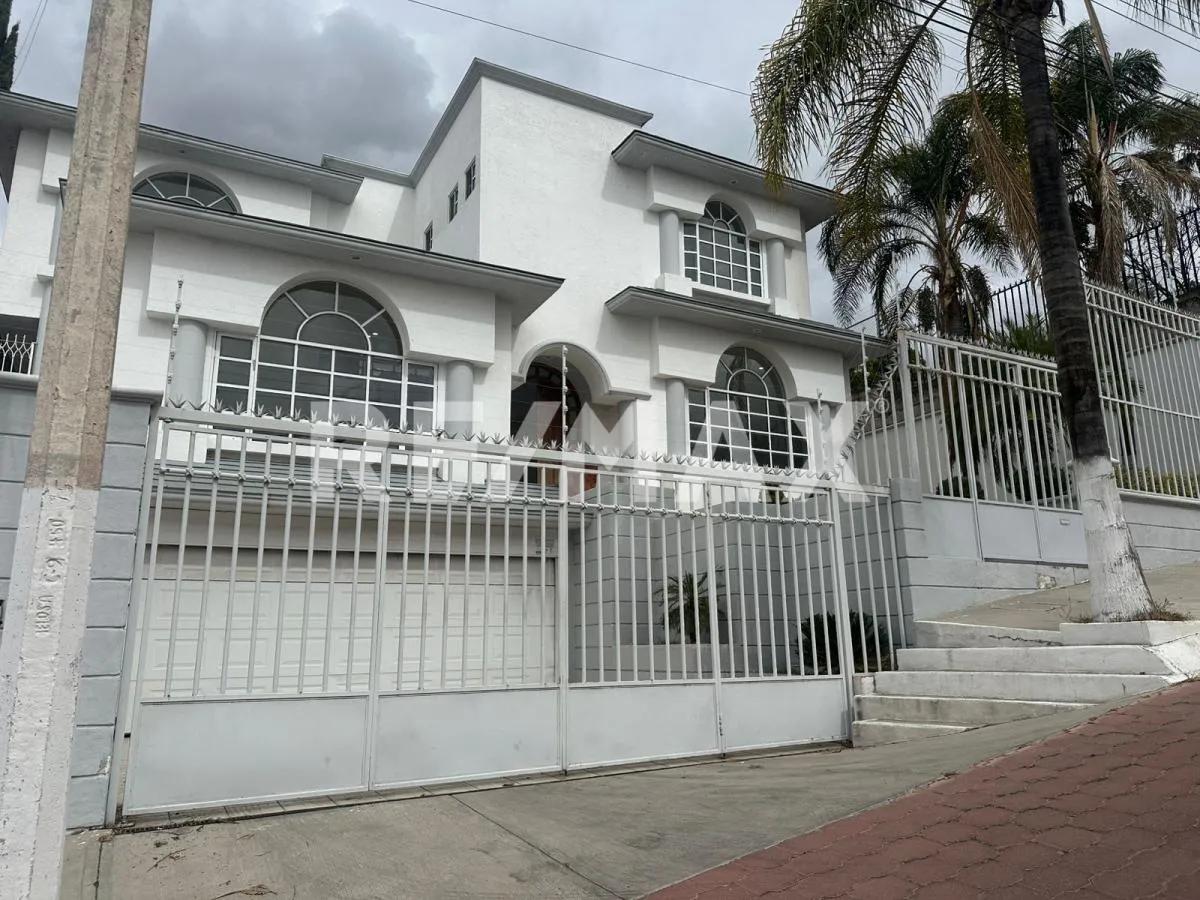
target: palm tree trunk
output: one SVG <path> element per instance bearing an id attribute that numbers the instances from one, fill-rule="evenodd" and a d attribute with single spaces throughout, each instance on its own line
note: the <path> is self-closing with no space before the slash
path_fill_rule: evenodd
<path id="1" fill-rule="evenodd" d="M 1058 368 L 1058 383 L 1074 458 L 1075 486 L 1080 500 L 1088 556 L 1093 612 L 1100 621 L 1146 613 L 1151 599 L 1123 511 L 1110 457 L 1099 383 L 1089 331 L 1083 279 L 1068 206 L 1066 186 L 1053 111 L 1041 21 L 1052 13 L 1053 0 L 998 0 L 996 10 L 1009 21 L 1020 76 L 1045 299 Z"/>

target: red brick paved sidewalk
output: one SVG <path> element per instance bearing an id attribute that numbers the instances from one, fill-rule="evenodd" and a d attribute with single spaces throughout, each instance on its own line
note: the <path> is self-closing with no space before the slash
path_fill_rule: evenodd
<path id="1" fill-rule="evenodd" d="M 1109 713 L 1065 733 L 918 790 L 885 805 L 742 858 L 654 894 L 655 900 L 773 897 L 950 900 L 1063 897 L 1120 900 L 1155 897 L 1200 900 L 1200 683 L 1187 683 Z"/>

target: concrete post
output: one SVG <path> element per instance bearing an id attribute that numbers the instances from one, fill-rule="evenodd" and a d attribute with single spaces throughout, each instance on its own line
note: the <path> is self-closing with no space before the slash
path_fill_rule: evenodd
<path id="1" fill-rule="evenodd" d="M 663 275 L 681 275 L 682 271 L 680 255 L 680 221 L 678 213 L 673 210 L 661 210 L 659 214 L 659 232 L 661 271 Z"/>
<path id="2" fill-rule="evenodd" d="M 473 400 L 474 380 L 474 371 L 470 363 L 456 360 L 446 364 L 446 387 L 444 428 L 447 434 L 465 437 L 474 431 L 474 404 Z"/>
<path id="3" fill-rule="evenodd" d="M 618 449 L 625 453 L 632 454 L 637 452 L 637 426 L 636 422 L 637 400 L 627 400 L 619 405 L 619 417 L 616 431 L 618 439 Z"/>
<path id="4" fill-rule="evenodd" d="M 97 0 L 92 5 L 69 172 L 68 189 L 20 511 L 12 585 L 0 646 L 0 896 L 8 900 L 53 900 L 59 893 L 72 732 L 80 677 L 79 666 L 111 390 L 111 381 L 151 5 L 151 0 Z"/>
<path id="5" fill-rule="evenodd" d="M 668 452 L 673 455 L 685 456 L 690 455 L 688 431 L 688 391 L 685 383 L 679 379 L 669 379 L 666 385 L 667 417 L 667 432 Z"/>
<path id="6" fill-rule="evenodd" d="M 778 301 L 787 297 L 787 283 L 785 259 L 785 249 L 782 240 L 769 238 L 766 243 L 767 277 L 767 292 L 771 302 L 771 308 L 774 313 L 778 311 Z"/>
<path id="7" fill-rule="evenodd" d="M 204 323 L 189 319 L 181 319 L 176 337 L 174 371 L 169 400 L 174 403 L 187 403 L 198 406 L 204 401 L 203 379 L 208 340 L 208 326 Z"/>

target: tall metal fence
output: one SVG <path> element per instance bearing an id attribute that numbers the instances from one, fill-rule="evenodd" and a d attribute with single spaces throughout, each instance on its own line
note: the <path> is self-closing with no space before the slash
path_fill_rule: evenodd
<path id="1" fill-rule="evenodd" d="M 597 457 L 580 453 L 188 410 L 167 410 L 159 421 L 144 486 L 137 594 L 139 626 L 129 695 L 134 711 L 127 809 L 144 811 L 329 790 L 332 768 L 343 790 L 785 744 L 847 735 L 853 674 L 891 668 L 912 624 L 901 594 L 892 503 L 887 489 L 825 482 L 812 473 Z"/>
<path id="2" fill-rule="evenodd" d="M 938 337 L 902 332 L 898 339 L 899 363 L 892 378 L 875 386 L 853 462 L 856 475 L 875 484 L 900 476 L 920 479 L 927 494 L 1069 510 L 1077 506 L 1071 478 L 1071 454 L 1057 387 L 1057 369 L 1054 362 Z M 1093 285 L 1087 285 L 1088 315 L 1112 456 L 1121 488 L 1144 493 L 1200 499 L 1200 318 L 1145 300 Z"/>

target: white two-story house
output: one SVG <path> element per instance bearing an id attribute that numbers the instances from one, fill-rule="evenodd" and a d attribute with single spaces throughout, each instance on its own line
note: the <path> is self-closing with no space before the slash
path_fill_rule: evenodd
<path id="1" fill-rule="evenodd" d="M 306 163 L 144 125 L 139 138 L 113 380 L 114 394 L 83 654 L 69 818 L 76 825 L 113 821 L 118 806 L 142 812 L 672 756 L 844 735 L 847 697 L 827 638 L 837 594 L 833 494 L 809 474 L 830 470 L 853 423 L 846 372 L 863 357 L 861 336 L 811 319 L 807 236 L 835 210 L 829 190 L 792 180 L 773 192 L 757 168 L 644 132 L 650 114 L 480 61 L 474 61 L 409 174 L 333 158 Z M 0 263 L 0 498 L 18 498 L 48 304 L 70 162 L 74 109 L 0 92 L 0 175 L 9 200 Z M 849 548 L 868 563 L 890 553 L 895 537 L 876 506 L 862 505 L 844 518 Z M 893 579 L 879 566 L 854 601 L 879 618 L 883 643 L 903 625 Z M 594 451 L 573 460 L 511 465 L 505 452 L 563 442 Z M 6 588 L 18 509 L 0 502 L 0 600 Z M 704 583 L 723 593 L 702 620 L 696 600 Z M 154 446 L 153 409 L 166 396 L 159 421 L 175 438 Z M 750 464 L 752 472 L 682 462 L 682 457 Z M 718 699 L 717 672 L 744 683 Z M 295 422 L 330 424 L 318 439 Z"/>
<path id="2" fill-rule="evenodd" d="M 564 345 L 568 362 L 568 438 L 611 450 L 735 457 L 780 468 L 820 467 L 845 428 L 846 360 L 861 353 L 857 336 L 811 320 L 807 235 L 834 210 L 831 192 L 796 181 L 773 194 L 753 167 L 644 132 L 650 114 L 477 60 L 467 73 L 410 173 L 403 175 L 327 156 L 317 166 L 147 126 L 141 131 L 114 380 L 115 388 L 158 389 L 165 384 L 173 317 L 180 302 L 172 397 L 190 403 L 417 428 L 560 439 L 561 422 L 530 410 L 557 398 Z M 3 179 L 10 205 L 0 256 L 0 323 L 11 344 L 36 339 L 52 287 L 57 226 L 67 179 L 74 110 L 30 98 L 0 96 Z M 706 407 L 746 407 L 761 396 L 763 415 L 747 419 L 749 438 L 711 436 L 724 414 L 707 415 Z"/>

